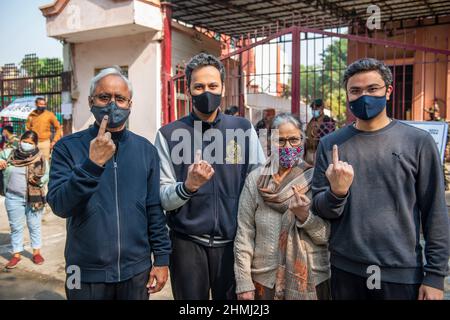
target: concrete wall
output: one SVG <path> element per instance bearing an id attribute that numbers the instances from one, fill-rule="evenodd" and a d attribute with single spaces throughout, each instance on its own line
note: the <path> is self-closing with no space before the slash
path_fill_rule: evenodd
<path id="1" fill-rule="evenodd" d="M 135 34 L 151 30 L 158 31 L 162 31 L 162 22 L 160 10 L 157 6 L 135 0 L 124 1 L 98 0 L 71 0 L 68 4 L 58 15 L 47 17 L 47 36 L 54 37 L 60 39 L 64 39 L 69 42 L 82 42 L 111 37 Z"/>
<path id="2" fill-rule="evenodd" d="M 134 132 L 145 137 L 153 142 L 157 130 L 161 124 L 161 99 L 160 64 L 161 58 L 159 41 L 153 41 L 154 33 L 143 33 L 137 35 L 99 40 L 90 42 L 75 44 L 73 52 L 74 68 L 74 74 L 76 85 L 73 95 L 79 97 L 74 104 L 73 115 L 73 132 L 85 129 L 94 122 L 88 103 L 90 81 L 94 75 L 95 69 L 116 65 L 128 67 L 129 78 L 133 85 L 133 106 L 129 121 L 129 129 Z"/>

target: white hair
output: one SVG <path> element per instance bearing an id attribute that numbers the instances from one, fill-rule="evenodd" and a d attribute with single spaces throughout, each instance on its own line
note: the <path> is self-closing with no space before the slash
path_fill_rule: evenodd
<path id="1" fill-rule="evenodd" d="M 293 116 L 291 114 L 287 113 L 281 113 L 276 116 L 275 117 L 272 122 L 272 129 L 277 129 L 282 125 L 287 123 L 291 123 L 292 124 L 301 131 L 302 131 L 300 122 Z"/>
<path id="2" fill-rule="evenodd" d="M 93 96 L 96 88 L 101 79 L 105 77 L 110 75 L 114 75 L 118 76 L 127 84 L 129 92 L 130 92 L 130 97 L 132 97 L 133 93 L 133 91 L 131 83 L 126 76 L 122 74 L 121 69 L 118 67 L 110 67 L 102 70 L 94 77 L 91 79 L 90 86 L 90 96 Z"/>

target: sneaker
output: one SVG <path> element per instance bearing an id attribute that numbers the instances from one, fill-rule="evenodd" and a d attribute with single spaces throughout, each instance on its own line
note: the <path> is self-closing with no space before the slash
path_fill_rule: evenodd
<path id="1" fill-rule="evenodd" d="M 21 261 L 21 257 L 17 257 L 13 256 L 6 265 L 6 269 L 12 269 L 16 268 L 17 264 Z"/>
<path id="2" fill-rule="evenodd" d="M 45 260 L 44 259 L 41 254 L 35 254 L 37 255 L 33 255 L 32 262 L 38 265 L 39 265 L 43 264 Z"/>

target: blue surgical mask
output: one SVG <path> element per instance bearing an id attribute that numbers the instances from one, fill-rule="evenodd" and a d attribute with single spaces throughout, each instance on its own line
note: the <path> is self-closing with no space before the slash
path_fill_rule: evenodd
<path id="1" fill-rule="evenodd" d="M 386 106 L 386 96 L 377 96 L 363 95 L 357 99 L 349 102 L 350 110 L 354 114 L 356 118 L 363 120 L 369 120 L 374 118 L 384 110 Z"/>
<path id="2" fill-rule="evenodd" d="M 313 117 L 316 118 L 320 117 L 321 113 L 320 110 L 313 110 L 312 113 Z"/>
<path id="3" fill-rule="evenodd" d="M 36 146 L 33 144 L 28 143 L 24 142 L 21 142 L 20 145 L 21 150 L 25 152 L 30 152 L 35 150 Z"/>

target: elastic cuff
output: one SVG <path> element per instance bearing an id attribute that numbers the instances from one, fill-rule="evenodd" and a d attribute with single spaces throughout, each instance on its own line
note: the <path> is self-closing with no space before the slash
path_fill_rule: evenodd
<path id="1" fill-rule="evenodd" d="M 185 183 L 183 182 L 184 183 L 180 183 L 176 186 L 175 190 L 177 194 L 181 199 L 186 200 L 190 199 L 196 192 L 191 192 L 185 187 Z"/>
<path id="2" fill-rule="evenodd" d="M 236 282 L 236 291 L 235 289 L 236 294 L 237 294 L 250 291 L 254 291 L 255 289 L 254 283 L 250 280 L 251 281 L 245 280 L 241 280 L 237 279 Z"/>
<path id="3" fill-rule="evenodd" d="M 422 284 L 427 286 L 435 288 L 440 290 L 444 290 L 444 281 L 445 277 L 431 273 L 426 273 L 426 274 L 423 280 Z"/>
<path id="4" fill-rule="evenodd" d="M 153 265 L 156 266 L 167 266 L 169 265 L 169 261 L 170 255 L 168 254 L 165 254 L 161 255 L 154 255 L 154 261 Z"/>
<path id="5" fill-rule="evenodd" d="M 312 212 L 310 211 L 309 210 L 309 214 L 307 218 L 304 223 L 301 223 L 297 218 L 296 223 L 297 227 L 302 228 L 308 227 L 310 225 L 313 218 L 312 216 Z"/>
<path id="6" fill-rule="evenodd" d="M 100 177 L 103 172 L 105 168 L 98 165 L 88 158 L 87 158 L 85 162 L 81 165 L 81 169 L 83 170 L 92 176 L 96 177 Z"/>
<path id="7" fill-rule="evenodd" d="M 339 197 L 332 193 L 331 189 L 328 189 L 326 192 L 326 197 L 328 201 L 335 204 L 339 204 L 345 201 L 348 197 L 350 192 L 347 192 L 347 195 L 343 197 Z"/>

